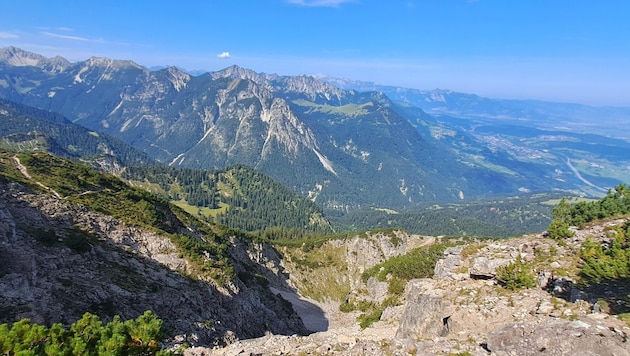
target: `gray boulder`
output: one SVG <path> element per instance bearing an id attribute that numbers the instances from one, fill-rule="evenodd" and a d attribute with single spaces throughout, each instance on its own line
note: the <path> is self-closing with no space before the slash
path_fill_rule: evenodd
<path id="1" fill-rule="evenodd" d="M 542 354 L 549 355 L 630 355 L 630 344 L 627 340 L 627 335 L 621 330 L 605 327 L 589 321 L 571 321 L 559 319 L 543 325 L 527 324 L 513 324 L 496 331 L 488 336 L 487 349 L 497 356 L 506 355 L 538 355 Z"/>
<path id="2" fill-rule="evenodd" d="M 448 313 L 446 304 L 440 296 L 432 295 L 425 293 L 422 285 L 412 285 L 407 298 L 403 313 L 401 317 L 399 327 L 396 333 L 396 338 L 401 339 L 411 338 L 412 339 L 429 338 L 445 336 L 449 333 L 451 325 L 450 313 Z"/>
<path id="3" fill-rule="evenodd" d="M 457 275 L 457 269 L 462 266 L 463 263 L 461 255 L 464 245 L 458 245 L 460 246 L 451 247 L 447 248 L 444 253 L 444 258 L 438 260 L 434 269 L 433 279 L 442 279 L 450 277 L 453 278 Z"/>
<path id="4" fill-rule="evenodd" d="M 470 273 L 471 278 L 480 279 L 490 279 L 496 277 L 496 269 L 501 266 L 509 264 L 511 261 L 510 259 L 502 258 L 490 258 L 482 256 L 474 259 L 469 273 Z"/>

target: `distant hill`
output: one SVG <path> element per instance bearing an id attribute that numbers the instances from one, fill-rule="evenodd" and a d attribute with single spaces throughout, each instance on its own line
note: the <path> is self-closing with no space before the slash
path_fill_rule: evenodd
<path id="1" fill-rule="evenodd" d="M 430 204 L 399 210 L 370 208 L 352 211 L 342 216 L 328 215 L 328 219 L 348 228 L 357 230 L 401 228 L 411 233 L 434 236 L 471 236 L 480 237 L 503 238 L 544 231 L 552 221 L 552 210 L 561 198 L 568 198 L 573 202 L 590 200 L 577 197 L 567 197 L 567 192 L 552 192 L 548 193 L 524 194 L 510 197 L 502 196 L 484 198 L 474 202 L 460 203 Z"/>
<path id="2" fill-rule="evenodd" d="M 313 202 L 265 175 L 247 166 L 239 165 L 220 170 L 206 170 L 179 168 L 164 166 L 143 166 L 127 167 L 122 176 L 133 184 L 167 197 L 193 215 L 233 228 L 247 231 L 272 232 L 275 238 L 296 238 L 305 232 L 310 233 L 332 233 L 333 229 L 323 215 L 322 209 Z M 282 231 L 286 231 L 283 236 Z"/>
<path id="3" fill-rule="evenodd" d="M 550 102 L 537 100 L 516 100 L 488 98 L 477 95 L 441 89 L 425 90 L 385 85 L 369 82 L 323 76 L 317 76 L 321 80 L 346 90 L 369 91 L 377 91 L 382 92 L 394 101 L 401 101 L 419 108 L 432 115 L 457 117 L 459 118 L 492 120 L 496 123 L 534 127 L 547 130 L 594 134 L 623 139 L 630 141 L 630 107 L 600 107 L 569 103 Z"/>

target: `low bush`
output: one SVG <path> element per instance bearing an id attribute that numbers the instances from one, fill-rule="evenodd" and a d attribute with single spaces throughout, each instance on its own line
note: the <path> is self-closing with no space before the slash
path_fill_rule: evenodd
<path id="1" fill-rule="evenodd" d="M 525 288 L 530 288 L 536 285 L 532 267 L 519 256 L 515 261 L 507 265 L 501 266 L 496 269 L 496 278 L 506 289 L 515 290 Z"/>
<path id="2" fill-rule="evenodd" d="M 10 325 L 6 324 L 0 325 L 0 351 L 2 355 L 112 355 L 170 355 L 171 353 L 161 349 L 162 322 L 152 311 L 148 311 L 134 320 L 121 321 L 116 315 L 111 322 L 105 324 L 95 315 L 87 313 L 67 329 L 60 324 L 54 324 L 49 328 L 42 325 L 32 324 L 29 319 L 23 319 Z"/>
<path id="3" fill-rule="evenodd" d="M 377 277 L 381 281 L 386 280 L 387 274 L 405 282 L 415 278 L 427 278 L 432 276 L 438 259 L 442 256 L 445 249 L 451 245 L 440 243 L 424 247 L 417 248 L 404 255 L 393 257 L 384 262 L 380 263 L 365 271 L 362 275 L 362 279 L 366 281 L 373 276 Z"/>
<path id="4" fill-rule="evenodd" d="M 588 239 L 584 242 L 580 254 L 582 261 L 581 276 L 587 284 L 598 283 L 605 281 L 630 278 L 630 223 L 626 223 L 613 232 L 611 241 L 607 244 L 598 243 L 592 240 Z"/>

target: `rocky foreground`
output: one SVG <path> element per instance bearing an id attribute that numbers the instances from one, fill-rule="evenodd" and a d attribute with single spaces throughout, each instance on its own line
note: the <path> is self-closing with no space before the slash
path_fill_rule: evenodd
<path id="1" fill-rule="evenodd" d="M 313 320 L 320 327 L 322 316 L 328 323 L 327 329 L 304 336 L 282 336 L 269 334 L 261 338 L 237 341 L 224 348 L 190 348 L 185 351 L 185 355 L 384 355 L 404 355 L 409 354 L 434 355 L 630 355 L 629 326 L 615 315 L 611 315 L 600 299 L 602 291 L 581 291 L 574 285 L 577 262 L 576 254 L 586 237 L 603 241 L 607 239 L 606 228 L 621 223 L 625 220 L 616 220 L 578 230 L 572 239 L 560 242 L 536 235 L 504 240 L 485 240 L 449 248 L 436 266 L 433 278 L 415 279 L 407 284 L 402 305 L 386 308 L 379 321 L 364 329 L 360 328 L 356 320 L 358 312 L 346 313 L 339 312 L 339 303 L 323 303 L 282 295 L 292 302 L 307 326 Z M 538 265 L 536 287 L 511 291 L 500 286 L 495 277 L 497 267 L 513 261 L 518 257 Z M 375 301 L 384 298 L 388 284 L 372 278 L 364 286 L 364 297 Z M 300 308 L 300 303 L 318 305 L 324 315 L 315 315 Z M 375 246 L 385 252 L 386 239 L 372 236 Z M 411 238 L 409 248 L 424 243 Z M 349 252 L 357 241 L 346 242 Z"/>
<path id="2" fill-rule="evenodd" d="M 410 235 L 403 232 L 371 233 L 294 249 L 254 242 L 236 236 L 226 237 L 226 247 L 237 276 L 230 284 L 217 284 L 213 280 L 193 277 L 191 262 L 185 259 L 163 231 L 135 226 L 69 202 L 64 198 L 16 183 L 0 182 L 0 322 L 12 322 L 25 317 L 42 324 L 77 321 L 86 310 L 104 316 L 120 315 L 127 320 L 150 308 L 162 318 L 169 330 L 166 345 L 187 355 L 286 355 L 311 354 L 368 355 L 394 354 L 455 355 L 630 355 L 629 328 L 618 312 L 627 309 L 628 286 L 617 286 L 623 293 L 605 284 L 589 288 L 578 286 L 579 251 L 586 238 L 608 244 L 610 227 L 627 222 L 623 218 L 579 229 L 571 239 L 556 241 L 538 234 L 503 240 L 469 240 L 446 249 L 435 266 L 432 278 L 409 280 L 396 303 L 386 303 L 390 295 L 388 280 L 362 279 L 360 274 L 382 262 L 420 247 L 441 242 L 439 238 Z M 497 279 L 497 269 L 520 259 L 536 267 L 536 286 L 512 291 L 502 287 Z M 376 322 L 362 329 L 357 321 L 360 311 L 340 312 L 343 300 L 385 306 Z M 178 233 L 201 234 L 190 226 L 174 225 Z"/>

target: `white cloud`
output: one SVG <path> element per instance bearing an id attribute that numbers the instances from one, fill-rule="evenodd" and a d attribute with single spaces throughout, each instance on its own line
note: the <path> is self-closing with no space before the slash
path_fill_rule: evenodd
<path id="1" fill-rule="evenodd" d="M 216 56 L 219 58 L 230 58 L 230 53 L 228 52 L 223 52 L 219 54 Z"/>
<path id="2" fill-rule="evenodd" d="M 353 2 L 356 0 L 287 0 L 288 3 L 302 6 L 313 7 L 337 7 L 345 3 Z"/>
<path id="3" fill-rule="evenodd" d="M 42 32 L 42 34 L 46 36 L 64 39 L 79 41 L 88 41 L 88 39 L 83 37 L 76 36 L 64 35 L 48 32 Z"/>
<path id="4" fill-rule="evenodd" d="M 19 36 L 15 34 L 7 32 L 0 32 L 0 39 L 15 39 L 19 38 Z"/>

